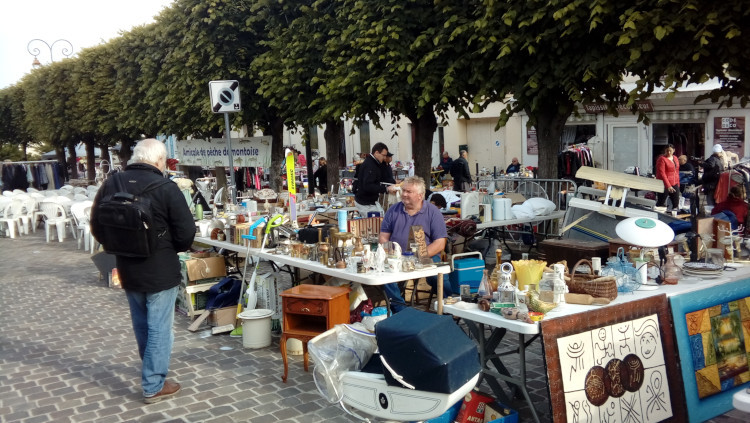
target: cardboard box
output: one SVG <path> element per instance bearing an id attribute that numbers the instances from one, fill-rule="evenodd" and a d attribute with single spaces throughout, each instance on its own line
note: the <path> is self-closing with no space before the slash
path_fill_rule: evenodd
<path id="1" fill-rule="evenodd" d="M 514 410 L 496 401 L 485 405 L 484 419 L 483 423 L 518 423 L 518 413 Z"/>
<path id="2" fill-rule="evenodd" d="M 204 279 L 215 278 L 220 278 L 226 276 L 226 264 L 223 256 L 217 256 L 219 257 L 198 258 L 185 261 L 188 279 L 190 282 Z"/>
<path id="3" fill-rule="evenodd" d="M 224 326 L 230 324 L 234 324 L 236 320 L 237 310 L 237 306 L 230 306 L 210 311 L 211 313 L 208 318 L 208 326 Z"/>
<path id="4" fill-rule="evenodd" d="M 465 396 L 464 400 L 455 422 L 458 423 L 479 423 L 484 421 L 484 417 L 486 404 L 494 402 L 494 399 L 491 395 L 474 390 L 473 390 Z"/>

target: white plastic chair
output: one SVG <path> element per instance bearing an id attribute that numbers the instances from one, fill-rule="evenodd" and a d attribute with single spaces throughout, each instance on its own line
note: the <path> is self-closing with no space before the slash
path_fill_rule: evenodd
<path id="1" fill-rule="evenodd" d="M 87 192 L 86 188 L 80 187 L 74 187 L 73 190 L 73 194 L 86 194 Z"/>
<path id="2" fill-rule="evenodd" d="M 23 210 L 20 216 L 19 216 L 23 234 L 29 234 L 30 230 L 35 233 L 36 227 L 35 222 L 35 213 L 37 209 L 37 203 L 36 199 L 30 196 L 26 196 L 22 199 L 23 205 Z"/>
<path id="3" fill-rule="evenodd" d="M 44 200 L 40 205 L 40 209 L 45 217 L 45 227 L 46 241 L 50 243 L 50 233 L 53 228 L 57 229 L 58 241 L 63 243 L 65 236 L 65 230 L 67 225 L 69 224 L 74 237 L 76 236 L 73 219 L 67 216 L 64 206 L 54 201 Z"/>
<path id="4" fill-rule="evenodd" d="M 20 217 L 23 212 L 23 201 L 20 199 L 14 199 L 9 203 L 7 204 L 4 210 L 3 216 L 0 220 L 0 228 L 4 223 L 8 228 L 7 232 L 11 238 L 15 238 L 16 234 L 20 234 L 21 230 L 21 222 Z"/>
<path id="5" fill-rule="evenodd" d="M 6 206 L 10 204 L 13 200 L 9 197 L 5 196 L 0 196 L 0 217 L 4 217 L 5 210 Z"/>
<path id="6" fill-rule="evenodd" d="M 36 188 L 32 187 L 28 187 L 26 191 L 28 193 L 36 193 L 39 191 Z"/>
<path id="7" fill-rule="evenodd" d="M 89 199 L 88 195 L 85 193 L 75 193 L 73 197 L 73 201 L 75 202 L 88 201 Z"/>
<path id="8" fill-rule="evenodd" d="M 71 207 L 71 213 L 75 224 L 77 235 L 77 245 L 79 250 L 83 241 L 84 250 L 88 251 L 90 247 L 90 241 L 91 237 L 89 221 L 90 209 L 93 203 L 92 201 L 88 200 L 74 203 Z"/>

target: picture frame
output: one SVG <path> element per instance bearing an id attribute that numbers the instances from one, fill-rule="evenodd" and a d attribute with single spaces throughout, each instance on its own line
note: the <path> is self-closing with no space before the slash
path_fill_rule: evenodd
<path id="1" fill-rule="evenodd" d="M 684 392 L 681 386 L 681 376 L 675 359 L 674 334 L 671 325 L 667 296 L 662 294 L 643 299 L 605 307 L 556 319 L 542 320 L 541 329 L 546 360 L 552 419 L 554 422 L 613 421 L 653 422 L 658 421 L 685 422 Z"/>
<path id="2" fill-rule="evenodd" d="M 750 342 L 748 338 L 748 327 L 750 327 L 750 316 L 748 316 L 748 305 L 750 305 L 750 286 L 745 279 L 721 285 L 721 289 L 699 290 L 675 296 L 669 298 L 675 335 L 677 339 L 677 348 L 680 358 L 684 392 L 687 404 L 687 413 L 690 422 L 701 422 L 727 412 L 733 409 L 732 400 L 734 393 L 748 387 L 748 382 L 709 395 L 703 394 L 703 399 L 699 394 L 699 389 L 696 377 L 697 370 L 696 365 L 700 363 L 701 359 L 692 355 L 693 343 L 696 334 L 691 335 L 691 331 L 695 332 L 695 329 L 689 329 L 688 316 L 694 317 L 695 312 L 712 308 L 721 308 L 729 303 L 744 299 L 743 312 L 744 318 L 742 334 L 746 343 Z M 712 315 L 723 314 L 723 311 L 715 311 Z M 706 315 L 706 319 L 710 321 L 711 317 Z"/>

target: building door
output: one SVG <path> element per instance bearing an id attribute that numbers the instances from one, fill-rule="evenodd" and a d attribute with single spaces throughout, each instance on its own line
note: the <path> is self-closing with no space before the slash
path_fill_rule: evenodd
<path id="1" fill-rule="evenodd" d="M 480 168 L 486 168 L 491 172 L 496 165 L 498 170 L 503 169 L 509 164 L 510 160 L 506 160 L 506 155 L 505 128 L 495 131 L 497 121 L 493 119 L 472 119 L 467 122 L 466 128 L 469 151 L 469 162 L 472 175 L 474 175 L 476 170 L 476 162 Z M 515 154 L 520 157 L 520 147 Z M 458 155 L 450 154 L 455 159 Z"/>
<path id="2" fill-rule="evenodd" d="M 641 136 L 642 130 L 642 125 L 634 124 L 607 124 L 607 131 L 608 156 L 608 169 L 617 172 L 631 172 L 636 167 L 640 168 L 640 173 L 644 174 L 650 171 L 647 144 L 647 140 Z"/>

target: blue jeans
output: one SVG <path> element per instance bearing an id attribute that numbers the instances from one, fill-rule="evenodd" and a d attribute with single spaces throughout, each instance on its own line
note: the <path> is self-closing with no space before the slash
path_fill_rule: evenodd
<path id="1" fill-rule="evenodd" d="M 160 392 L 164 384 L 169 367 L 169 363 L 174 339 L 173 326 L 175 302 L 179 289 L 179 285 L 167 290 L 151 293 L 126 291 L 131 313 L 131 319 L 142 363 L 142 382 L 143 395 L 147 397 L 152 396 Z"/>
<path id="2" fill-rule="evenodd" d="M 383 284 L 383 289 L 390 303 L 392 313 L 397 313 L 407 307 L 404 299 L 402 296 L 398 283 Z M 452 295 L 451 285 L 448 277 L 445 274 L 443 279 L 444 295 Z M 426 277 L 426 281 L 432 288 L 435 292 L 437 281 L 437 276 Z M 433 262 L 440 262 L 440 255 L 438 254 L 432 257 Z"/>

